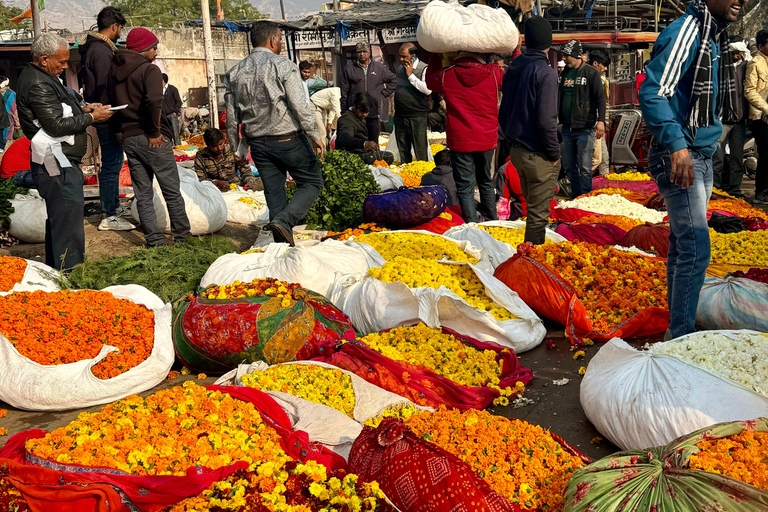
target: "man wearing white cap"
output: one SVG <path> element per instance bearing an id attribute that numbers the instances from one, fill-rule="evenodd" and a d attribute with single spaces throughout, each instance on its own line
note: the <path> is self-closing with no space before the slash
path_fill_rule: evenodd
<path id="1" fill-rule="evenodd" d="M 748 107 L 746 101 L 737 103 L 735 108 L 738 119 L 732 122 L 724 121 L 722 134 L 718 141 L 718 145 L 713 157 L 713 186 L 737 197 L 742 197 L 741 186 L 744 170 L 743 151 L 746 140 L 746 122 Z M 745 43 L 737 37 L 729 45 L 735 69 L 735 76 L 736 94 L 738 98 L 744 98 L 744 83 L 747 64 L 752 58 Z M 726 167 L 725 156 L 726 145 L 730 150 L 730 159 Z"/>

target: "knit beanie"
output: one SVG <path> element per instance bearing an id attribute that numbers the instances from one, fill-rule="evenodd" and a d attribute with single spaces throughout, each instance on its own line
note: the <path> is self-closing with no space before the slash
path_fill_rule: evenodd
<path id="1" fill-rule="evenodd" d="M 535 16 L 525 21 L 525 45 L 528 50 L 545 50 L 551 47 L 553 38 L 551 23 L 546 19 L 539 16 Z"/>
<path id="2" fill-rule="evenodd" d="M 129 32 L 126 41 L 126 48 L 131 51 L 142 52 L 147 50 L 158 44 L 158 38 L 148 29 L 141 27 L 136 27 Z"/>
<path id="3" fill-rule="evenodd" d="M 571 39 L 562 47 L 561 51 L 565 56 L 569 56 L 575 58 L 580 58 L 583 53 L 582 47 L 580 42 L 575 39 Z"/>

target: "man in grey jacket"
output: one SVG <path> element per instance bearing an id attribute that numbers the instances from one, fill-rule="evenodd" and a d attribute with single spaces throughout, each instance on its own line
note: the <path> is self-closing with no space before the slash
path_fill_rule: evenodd
<path id="1" fill-rule="evenodd" d="M 280 54 L 282 47 L 282 36 L 278 25 L 267 21 L 258 21 L 253 24 L 250 35 L 254 51 L 230 70 L 226 77 L 227 132 L 230 143 L 240 156 L 244 155 L 246 144 L 250 145 L 251 156 L 261 176 L 270 217 L 268 228 L 272 231 L 275 241 L 294 245 L 292 229 L 306 214 L 318 196 L 323 185 L 322 175 L 314 149 L 323 157 L 326 145 L 317 134 L 314 115 L 308 102 L 298 67 Z M 286 196 L 285 184 L 288 171 L 298 187 L 289 203 Z M 240 124 L 246 140 L 241 141 Z"/>

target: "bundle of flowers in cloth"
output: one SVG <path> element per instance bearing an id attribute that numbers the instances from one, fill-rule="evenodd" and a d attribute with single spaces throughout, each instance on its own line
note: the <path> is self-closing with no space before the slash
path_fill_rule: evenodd
<path id="1" fill-rule="evenodd" d="M 0 400 L 20 409 L 33 410 L 61 410 L 82 408 L 109 402 L 153 387 L 164 380 L 174 360 L 171 332 L 171 306 L 143 287 L 136 285 L 110 287 L 98 291 L 16 292 L 0 297 Z"/>
<path id="2" fill-rule="evenodd" d="M 60 288 L 54 279 L 59 275 L 56 270 L 44 264 L 31 260 L 26 260 L 21 258 L 5 256 L 0 256 L 0 296 L 13 292 L 32 291 L 40 290 L 45 291 L 58 291 Z"/>
<path id="3" fill-rule="evenodd" d="M 467 262 L 441 262 L 397 256 L 380 267 L 373 267 L 365 274 L 348 274 L 337 278 L 328 294 L 328 299 L 348 315 L 360 334 L 367 334 L 405 325 L 412 325 L 422 322 L 431 327 L 447 327 L 461 333 L 471 333 L 476 337 L 497 343 L 518 353 L 536 347 L 543 339 L 546 330 L 531 309 L 514 293 L 491 275 Z"/>
<path id="4" fill-rule="evenodd" d="M 714 277 L 707 277 L 700 293 L 696 319 L 697 328 L 708 330 L 731 329 L 749 329 L 761 332 L 768 332 L 768 284 L 744 277 L 737 277 L 732 275 L 724 278 Z"/>
<path id="5" fill-rule="evenodd" d="M 436 329 L 420 324 L 412 327 L 402 327 L 363 336 L 358 342 L 340 343 L 321 350 L 324 354 L 320 360 L 351 372 L 371 383 L 395 393 L 423 406 L 436 407 L 443 405 L 459 409 L 484 408 L 491 404 L 508 405 L 510 396 L 522 395 L 525 386 L 532 380 L 532 371 L 520 364 L 514 352 L 493 342 L 483 342 L 444 328 Z"/>
<path id="6" fill-rule="evenodd" d="M 458 240 L 467 241 L 475 247 L 482 248 L 487 259 L 494 269 L 507 260 L 516 252 L 516 247 L 524 242 L 525 226 L 525 221 L 516 220 L 514 221 L 489 221 L 477 224 L 472 223 L 453 228 L 445 232 L 445 236 Z M 546 233 L 546 243 L 566 241 L 564 237 L 548 229 Z"/>
<path id="7" fill-rule="evenodd" d="M 667 342 L 654 344 L 648 351 L 636 350 L 618 338 L 612 340 L 598 352 L 590 362 L 581 385 L 581 404 L 588 418 L 604 436 L 623 449 L 638 449 L 665 444 L 680 436 L 714 423 L 747 419 L 768 415 L 768 334 L 744 331 L 701 331 Z"/>
<path id="8" fill-rule="evenodd" d="M 751 420 L 717 424 L 685 435 L 664 446 L 622 452 L 609 456 L 578 470 L 567 482 L 564 512 L 610 512 L 630 510 L 677 512 L 700 511 L 755 512 L 768 510 L 768 467 L 765 456 L 768 445 L 768 420 L 762 418 Z"/>
<path id="9" fill-rule="evenodd" d="M 323 297 L 294 283 L 289 283 L 266 277 L 246 283 L 235 282 L 229 285 L 211 285 L 199 292 L 197 296 L 189 296 L 177 306 L 174 316 L 174 342 L 179 359 L 189 368 L 208 373 L 225 373 L 240 364 L 263 360 L 271 364 L 298 359 L 308 359 L 317 355 L 317 348 L 322 342 L 343 337 L 354 338 L 354 329 L 346 316 Z"/>
<path id="10" fill-rule="evenodd" d="M 657 223 L 664 221 L 667 213 L 651 209 L 631 201 L 620 195 L 599 195 L 597 196 L 582 196 L 571 201 L 561 201 L 552 212 L 554 219 L 563 222 L 573 222 L 584 216 L 597 214 L 626 216 L 635 221 Z"/>
<path id="11" fill-rule="evenodd" d="M 243 365 L 221 377 L 216 383 L 242 385 L 263 391 L 272 397 L 286 412 L 294 429 L 305 431 L 312 442 L 319 443 L 347 459 L 354 439 L 360 434 L 363 423 L 391 408 L 405 407 L 409 410 L 419 410 L 423 408 L 402 397 L 371 384 L 353 373 L 319 361 L 301 361 L 270 366 L 262 362 Z"/>
<path id="12" fill-rule="evenodd" d="M 403 187 L 378 194 L 368 195 L 363 205 L 363 215 L 365 222 L 373 222 L 391 229 L 408 229 L 424 224 L 439 216 L 447 208 L 448 193 L 444 187 L 437 185 L 411 188 Z"/>
<path id="13" fill-rule="evenodd" d="M 496 269 L 495 276 L 513 290 L 539 314 L 566 326 L 566 333 L 572 341 L 578 342 L 584 338 L 606 341 L 615 336 L 642 336 L 663 333 L 668 328 L 669 318 L 665 280 L 666 264 L 661 260 L 597 245 L 576 242 L 534 246 L 526 244 L 519 247 L 519 252 Z"/>
<path id="14" fill-rule="evenodd" d="M 37 504 L 38 511 L 42 500 L 54 501 L 58 491 L 66 493 L 75 501 L 81 501 L 82 506 L 71 510 L 96 510 L 101 490 L 107 489 L 108 497 L 126 506 L 117 510 L 155 511 L 202 492 L 214 482 L 224 480 L 235 471 L 260 463 L 280 464 L 293 460 L 304 462 L 314 460 L 333 470 L 345 467 L 344 460 L 322 447 L 308 442 L 305 433 L 293 431 L 285 413 L 270 397 L 255 389 L 210 386 L 206 388 L 187 382 L 180 386 L 160 391 L 146 398 L 133 395 L 104 407 L 97 413 L 83 413 L 73 422 L 52 432 L 33 430 L 16 434 L 0 451 L 0 464 L 8 458 L 11 471 L 8 477 L 28 502 Z"/>
<path id="15" fill-rule="evenodd" d="M 368 460 L 383 449 L 365 439 L 386 434 L 393 425 L 402 425 L 404 441 L 411 445 L 411 438 L 420 442 L 411 449 L 417 452 L 422 448 L 456 457 L 493 490 L 519 510 L 562 511 L 562 493 L 568 479 L 573 472 L 591 461 L 556 435 L 536 425 L 492 415 L 485 411 L 463 411 L 441 409 L 434 412 L 422 411 L 408 414 L 406 418 L 388 417 L 381 419 L 377 427 L 366 427 L 354 447 L 350 459 L 350 469 L 360 473 L 361 477 L 373 473 L 389 496 L 394 498 L 384 486 L 393 478 L 398 485 L 398 464 L 407 463 L 407 459 L 386 460 L 395 466 L 385 464 L 371 472 Z M 439 483 L 426 484 L 427 489 Z M 392 455 L 384 454 L 384 459 L 390 459 Z M 418 467 L 419 462 L 410 462 Z M 447 510 L 439 507 L 432 510 Z"/>
<path id="16" fill-rule="evenodd" d="M 593 178 L 592 183 L 592 189 L 595 190 L 609 188 L 616 188 L 649 195 L 659 192 L 658 186 L 648 173 L 634 172 L 627 172 L 625 173 L 613 173 Z"/>
<path id="17" fill-rule="evenodd" d="M 611 223 L 593 223 L 578 222 L 570 224 L 566 223 L 561 223 L 556 226 L 555 231 L 569 241 L 577 241 L 601 245 L 616 245 L 625 237 L 626 233 L 623 229 Z"/>
<path id="18" fill-rule="evenodd" d="M 668 223 L 660 223 L 656 224 L 648 223 L 644 223 L 637 226 L 628 231 L 624 237 L 617 244 L 624 247 L 636 247 L 645 251 L 654 252 L 663 258 L 666 258 L 669 250 L 669 240 L 670 228 Z"/>

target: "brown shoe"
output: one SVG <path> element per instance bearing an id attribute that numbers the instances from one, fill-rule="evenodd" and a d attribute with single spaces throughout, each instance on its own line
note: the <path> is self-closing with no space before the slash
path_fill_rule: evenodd
<path id="1" fill-rule="evenodd" d="M 277 223 L 268 223 L 267 228 L 272 232 L 274 241 L 277 243 L 288 243 L 291 247 L 295 247 L 294 237 L 293 239 L 292 231 L 285 227 Z"/>

